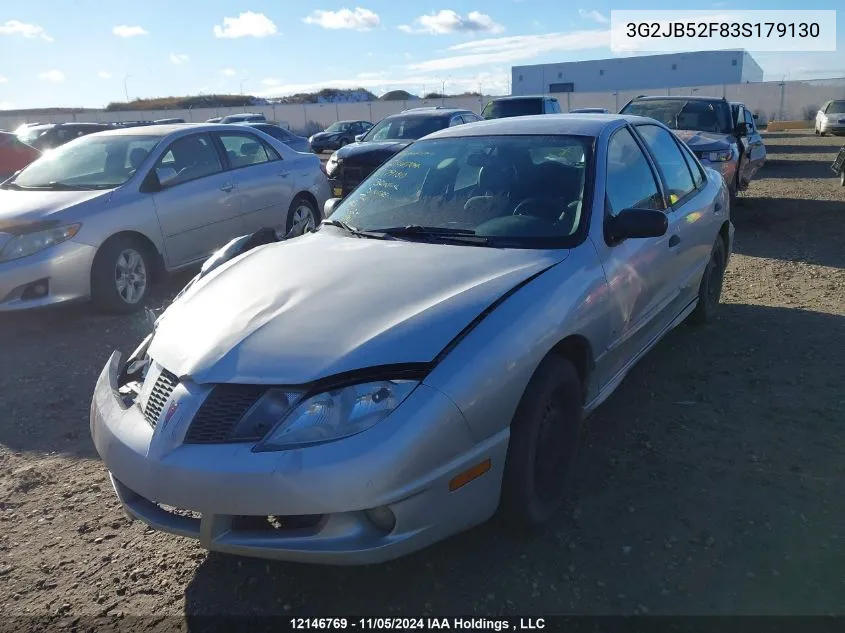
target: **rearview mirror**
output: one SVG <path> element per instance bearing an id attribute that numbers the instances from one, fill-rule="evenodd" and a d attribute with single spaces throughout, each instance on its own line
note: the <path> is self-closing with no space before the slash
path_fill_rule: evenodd
<path id="1" fill-rule="evenodd" d="M 612 243 L 617 243 L 630 238 L 638 238 L 659 237 L 665 235 L 668 229 L 668 218 L 663 211 L 647 209 L 630 208 L 622 210 L 617 216 L 609 218 L 606 227 L 607 239 Z"/>
<path id="2" fill-rule="evenodd" d="M 156 174 L 161 187 L 165 187 L 177 178 L 177 171 L 171 167 L 160 167 L 156 169 Z"/>
<path id="3" fill-rule="evenodd" d="M 330 198 L 325 202 L 324 207 L 324 217 L 328 218 L 334 211 L 337 206 L 341 201 L 341 198 Z"/>

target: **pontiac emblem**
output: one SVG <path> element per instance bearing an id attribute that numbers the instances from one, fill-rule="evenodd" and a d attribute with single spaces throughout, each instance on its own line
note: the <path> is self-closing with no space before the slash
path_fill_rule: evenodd
<path id="1" fill-rule="evenodd" d="M 171 420 L 178 408 L 179 404 L 177 401 L 173 401 L 166 412 L 164 417 L 162 421 L 162 427 L 165 427 Z"/>

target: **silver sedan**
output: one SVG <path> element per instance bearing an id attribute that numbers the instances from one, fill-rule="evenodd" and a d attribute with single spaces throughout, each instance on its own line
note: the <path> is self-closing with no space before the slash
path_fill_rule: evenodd
<path id="1" fill-rule="evenodd" d="M 18 310 L 91 298 L 102 309 L 126 313 L 141 308 L 155 276 L 199 263 L 232 238 L 265 226 L 294 236 L 316 226 L 322 218 L 321 209 L 329 194 L 327 179 L 316 155 L 298 153 L 263 132 L 239 125 L 176 124 L 112 130 L 79 138 L 46 154 L 0 186 L 0 311 Z"/>
<path id="2" fill-rule="evenodd" d="M 316 231 L 291 241 L 257 246 L 224 262 L 199 279 L 158 318 L 153 332 L 124 363 L 115 351 L 98 378 L 91 408 L 91 434 L 127 514 L 158 529 L 196 539 L 209 550 L 284 560 L 336 564 L 377 563 L 412 552 L 499 515 L 520 528 L 541 525 L 561 507 L 582 420 L 612 393 L 635 363 L 682 320 L 704 323 L 714 319 L 733 238 L 728 191 L 721 175 L 705 166 L 664 126 L 650 119 L 616 115 L 546 115 L 504 119 L 450 128 L 421 139 L 385 163 L 343 201 L 326 204 L 332 212 Z"/>

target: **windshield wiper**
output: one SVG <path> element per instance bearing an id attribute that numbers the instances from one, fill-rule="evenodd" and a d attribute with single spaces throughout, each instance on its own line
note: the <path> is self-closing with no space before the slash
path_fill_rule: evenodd
<path id="1" fill-rule="evenodd" d="M 321 222 L 321 226 L 323 225 L 334 226 L 340 228 L 348 233 L 359 237 L 363 237 L 379 239 L 389 239 L 387 235 L 380 232 L 364 231 L 352 226 L 341 220 L 333 219 L 328 219 Z"/>
<path id="2" fill-rule="evenodd" d="M 372 229 L 373 232 L 381 233 L 396 237 L 411 237 L 418 236 L 422 237 L 453 241 L 459 241 L 470 243 L 486 244 L 490 241 L 488 237 L 476 235 L 474 230 L 449 227 L 421 226 L 420 225 L 409 225 L 401 227 L 392 227 Z"/>

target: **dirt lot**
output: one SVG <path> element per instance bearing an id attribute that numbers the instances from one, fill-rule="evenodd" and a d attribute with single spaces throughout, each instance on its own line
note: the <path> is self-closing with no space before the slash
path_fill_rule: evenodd
<path id="1" fill-rule="evenodd" d="M 738 234 L 718 323 L 703 330 L 681 326 L 654 350 L 592 419 L 571 505 L 544 535 L 522 541 L 489 524 L 392 564 L 368 568 L 321 568 L 207 554 L 188 540 L 157 533 L 124 519 L 88 436 L 88 409 L 95 380 L 113 347 L 129 353 L 146 329 L 141 317 L 106 318 L 78 309 L 0 318 L 0 603 L 6 615 L 31 614 L 66 623 L 92 615 L 143 615 L 145 625 L 170 615 L 179 624 L 206 613 L 375 614 L 631 614 L 845 614 L 845 427 L 845 192 L 827 169 L 842 139 L 818 139 L 800 132 L 766 136 L 771 160 L 733 211 Z M 179 287 L 179 279 L 160 292 L 159 301 Z"/>

